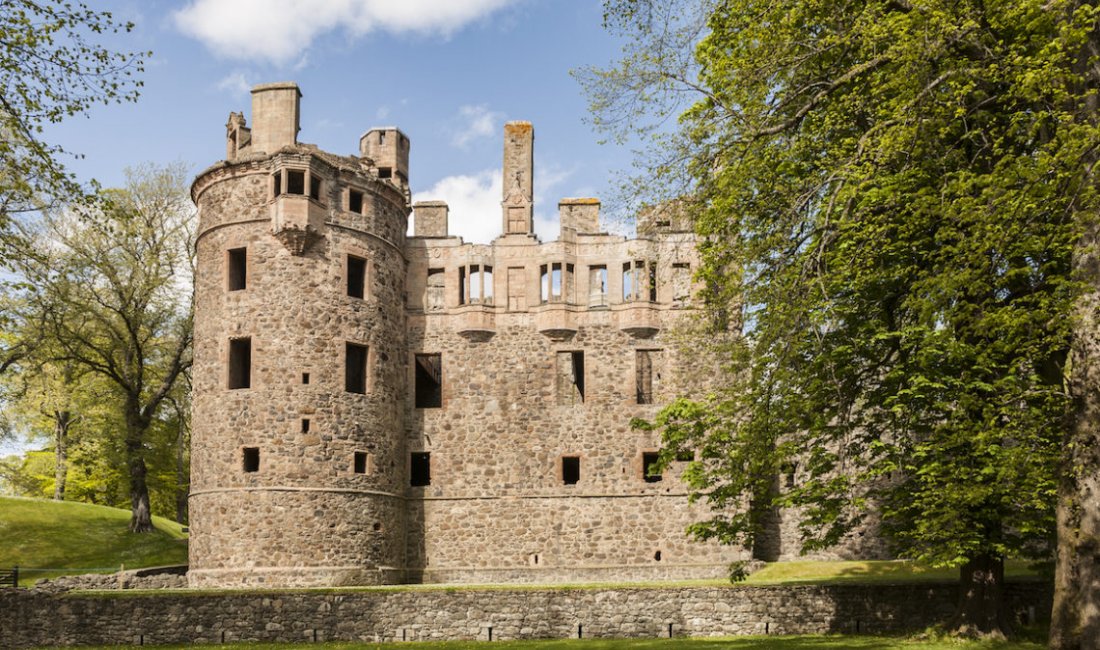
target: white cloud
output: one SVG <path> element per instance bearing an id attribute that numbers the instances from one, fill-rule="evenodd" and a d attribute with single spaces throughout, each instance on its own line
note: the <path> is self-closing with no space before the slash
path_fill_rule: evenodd
<path id="1" fill-rule="evenodd" d="M 491 111 L 486 104 L 479 105 L 468 105 L 460 107 L 457 119 L 455 121 L 457 125 L 451 132 L 451 145 L 464 149 L 475 139 L 495 136 L 498 129 L 498 124 L 504 117 L 503 113 Z"/>
<path id="2" fill-rule="evenodd" d="M 447 35 L 518 0 L 192 0 L 187 6 L 173 14 L 174 23 L 182 32 L 199 40 L 220 55 L 238 59 L 267 61 L 278 64 L 285 64 L 299 57 L 318 36 L 341 28 L 354 37 L 376 31 Z"/>
<path id="3" fill-rule="evenodd" d="M 228 75 L 217 82 L 216 86 L 218 90 L 225 91 L 235 95 L 249 95 L 251 87 L 248 83 L 243 73 L 239 72 L 235 72 Z"/>

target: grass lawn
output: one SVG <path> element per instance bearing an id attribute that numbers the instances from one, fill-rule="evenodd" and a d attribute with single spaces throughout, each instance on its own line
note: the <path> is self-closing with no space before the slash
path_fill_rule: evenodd
<path id="1" fill-rule="evenodd" d="M 670 650 L 684 648 L 690 650 L 973 650 L 1041 650 L 1045 645 L 1028 642 L 965 642 L 953 640 L 933 641 L 921 641 L 899 638 L 863 636 L 795 636 L 791 637 L 745 637 L 718 639 L 655 639 L 571 640 L 415 643 L 333 643 L 206 645 L 201 647 L 212 650 L 287 650 L 299 648 L 303 650 L 386 650 L 401 648 L 408 650 L 460 650 L 464 649 L 497 650 Z M 163 648 L 184 648 L 190 646 L 159 646 Z"/>
<path id="2" fill-rule="evenodd" d="M 772 563 L 754 573 L 742 584 L 753 585 L 812 583 L 880 583 L 922 581 L 956 581 L 960 575 L 958 569 L 948 568 L 939 569 L 908 561 L 791 561 Z M 1042 578 L 1042 571 L 1035 562 L 1024 560 L 1007 560 L 1005 570 L 1006 578 Z"/>
<path id="3" fill-rule="evenodd" d="M 154 516 L 155 532 L 148 534 L 135 535 L 128 531 L 129 511 L 81 503 L 6 497 L 0 497 L 0 567 L 20 566 L 20 583 L 59 575 L 117 571 L 121 564 L 128 569 L 155 566 L 184 564 L 188 561 L 186 537 L 180 525 Z"/>

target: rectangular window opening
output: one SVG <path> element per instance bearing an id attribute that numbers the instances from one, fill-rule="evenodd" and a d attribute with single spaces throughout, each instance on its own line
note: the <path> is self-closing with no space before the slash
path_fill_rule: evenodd
<path id="1" fill-rule="evenodd" d="M 305 385 L 309 385 L 310 383 L 310 373 L 306 372 L 302 373 L 302 384 Z"/>
<path id="2" fill-rule="evenodd" d="M 662 474 L 656 466 L 660 455 L 656 452 L 645 452 L 642 454 L 643 474 L 644 481 L 648 483 L 660 482 L 663 478 Z"/>
<path id="3" fill-rule="evenodd" d="M 493 304 L 494 291 L 493 288 L 493 266 L 482 266 L 482 284 L 483 302 L 486 304 Z"/>
<path id="4" fill-rule="evenodd" d="M 381 179 L 388 179 L 392 177 L 392 169 L 388 167 L 378 167 L 378 177 Z"/>
<path id="5" fill-rule="evenodd" d="M 590 307 L 602 307 L 607 306 L 607 270 L 606 266 L 593 266 L 589 268 L 589 301 L 588 303 Z"/>
<path id="6" fill-rule="evenodd" d="M 431 473 L 430 452 L 412 452 L 410 460 L 410 485 L 416 487 L 427 486 L 431 484 Z"/>
<path id="7" fill-rule="evenodd" d="M 274 196 L 280 196 L 282 193 L 282 174 L 281 170 L 273 173 L 274 189 Z"/>
<path id="8" fill-rule="evenodd" d="M 445 276 L 444 269 L 440 268 L 429 268 L 426 283 L 425 308 L 429 311 L 438 311 L 444 309 L 445 305 Z"/>
<path id="9" fill-rule="evenodd" d="M 258 472 L 260 460 L 259 447 L 244 447 L 242 450 L 242 469 L 244 472 L 251 473 Z"/>
<path id="10" fill-rule="evenodd" d="M 347 285 L 346 287 L 348 296 L 361 299 L 364 298 L 365 292 L 367 262 L 365 259 L 349 255 L 347 258 Z"/>
<path id="11" fill-rule="evenodd" d="M 636 350 L 636 403 L 641 404 L 652 404 L 654 399 L 653 392 L 653 358 L 652 351 L 648 350 Z"/>
<path id="12" fill-rule="evenodd" d="M 369 455 L 367 452 L 357 451 L 354 452 L 353 465 L 353 471 L 357 474 L 368 474 L 371 463 L 369 461 Z"/>
<path id="13" fill-rule="evenodd" d="M 634 278 L 631 263 L 628 262 L 623 264 L 622 287 L 622 297 L 623 301 L 629 301 L 633 300 L 634 294 L 633 282 Z"/>
<path id="14" fill-rule="evenodd" d="M 561 473 L 563 485 L 574 485 L 578 483 L 580 478 L 580 457 L 574 456 L 563 456 L 561 459 Z"/>
<path id="15" fill-rule="evenodd" d="M 228 250 L 227 255 L 227 259 L 228 291 L 237 291 L 246 289 L 247 285 L 247 248 L 236 248 Z"/>
<path id="16" fill-rule="evenodd" d="M 305 171 L 299 171 L 287 170 L 287 193 L 301 195 L 305 194 Z"/>
<path id="17" fill-rule="evenodd" d="M 559 404 L 570 405 L 583 403 L 585 394 L 584 361 L 584 353 L 580 351 L 565 351 L 556 353 L 556 361 Z"/>
<path id="18" fill-rule="evenodd" d="M 365 394 L 367 383 L 367 372 L 368 346 L 347 342 L 345 352 L 345 390 L 352 393 Z"/>
<path id="19" fill-rule="evenodd" d="M 459 304 L 467 304 L 467 268 L 464 266 L 458 268 Z"/>
<path id="20" fill-rule="evenodd" d="M 322 183 L 320 178 L 311 174 L 310 179 L 310 191 L 309 196 L 315 200 L 321 201 L 321 187 Z"/>
<path id="21" fill-rule="evenodd" d="M 482 277 L 480 265 L 471 265 L 468 272 L 469 282 L 469 296 L 471 304 L 477 304 L 481 302 L 482 296 Z"/>
<path id="22" fill-rule="evenodd" d="M 441 408 L 442 402 L 441 354 L 415 354 L 415 408 Z"/>
<path id="23" fill-rule="evenodd" d="M 301 433 L 305 434 L 310 432 L 310 428 L 311 422 L 309 418 L 302 418 L 301 421 Z"/>
<path id="24" fill-rule="evenodd" d="M 349 190 L 348 201 L 348 210 L 354 213 L 361 214 L 363 205 L 363 193 L 356 190 Z"/>
<path id="25" fill-rule="evenodd" d="M 651 302 L 657 302 L 657 273 L 656 264 L 651 261 L 648 265 L 648 300 Z"/>
<path id="26" fill-rule="evenodd" d="M 251 338 L 242 338 L 240 339 L 231 339 L 229 343 L 229 360 L 228 389 L 245 389 L 250 388 L 251 362 Z"/>

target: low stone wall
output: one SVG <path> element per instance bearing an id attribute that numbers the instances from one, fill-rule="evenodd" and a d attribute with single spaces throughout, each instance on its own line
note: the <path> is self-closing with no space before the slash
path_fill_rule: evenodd
<path id="1" fill-rule="evenodd" d="M 60 645 L 160 644 L 247 641 L 283 642 L 332 641 L 494 640 L 535 638 L 666 637 L 847 632 L 883 633 L 916 630 L 948 619 L 957 598 L 954 584 L 908 584 L 904 585 L 649 588 L 397 589 L 261 592 L 118 592 L 51 594 L 36 590 L 0 590 L 0 638 L 15 648 Z M 1050 612 L 1051 588 L 1043 582 L 1018 582 L 1008 586 L 1008 604 L 1016 617 L 1043 616 Z"/>

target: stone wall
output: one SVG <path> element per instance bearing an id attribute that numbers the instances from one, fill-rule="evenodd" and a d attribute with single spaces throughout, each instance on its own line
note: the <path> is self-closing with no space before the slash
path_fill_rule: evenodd
<path id="1" fill-rule="evenodd" d="M 743 635 L 748 634 L 881 633 L 919 630 L 950 617 L 957 597 L 954 585 L 910 584 L 902 585 L 596 589 L 400 590 L 203 593 L 101 593 L 54 595 L 28 590 L 0 590 L 0 637 L 13 647 L 234 642 L 489 640 L 544 638 L 640 638 Z M 1009 584 L 1007 599 L 1011 611 L 1018 621 L 1050 612 L 1051 590 L 1047 584 L 1029 582 Z"/>

